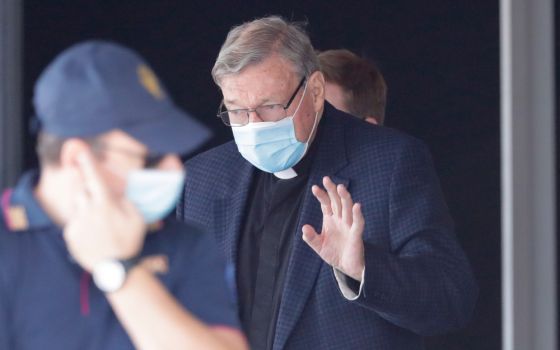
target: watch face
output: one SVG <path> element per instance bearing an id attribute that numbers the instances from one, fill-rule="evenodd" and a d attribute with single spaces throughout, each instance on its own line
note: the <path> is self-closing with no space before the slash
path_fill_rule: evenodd
<path id="1" fill-rule="evenodd" d="M 117 290 L 121 287 L 124 282 L 126 277 L 126 273 L 125 268 L 123 264 L 116 260 L 106 260 L 96 265 L 93 270 L 93 278 L 94 282 L 98 288 L 104 292 L 112 292 Z"/>

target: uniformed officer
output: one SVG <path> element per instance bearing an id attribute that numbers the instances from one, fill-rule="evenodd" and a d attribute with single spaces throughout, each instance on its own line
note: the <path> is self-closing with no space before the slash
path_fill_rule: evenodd
<path id="1" fill-rule="evenodd" d="M 182 186 L 184 176 L 178 154 L 191 151 L 208 138 L 209 132 L 176 107 L 152 70 L 135 52 L 116 44 L 102 41 L 90 41 L 73 46 L 58 56 L 43 72 L 35 87 L 34 106 L 42 127 L 37 145 L 41 169 L 24 175 L 15 188 L 3 192 L 0 225 L 0 349 L 154 349 L 246 349 L 245 340 L 239 330 L 235 307 L 225 276 L 225 267 L 209 234 L 205 234 L 196 226 L 163 219 L 174 207 Z"/>

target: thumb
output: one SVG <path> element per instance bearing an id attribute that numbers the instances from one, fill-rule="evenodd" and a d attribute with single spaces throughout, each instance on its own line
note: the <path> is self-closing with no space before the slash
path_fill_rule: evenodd
<path id="1" fill-rule="evenodd" d="M 302 238 L 316 253 L 320 255 L 320 254 L 324 239 L 324 236 L 317 233 L 315 229 L 310 225 L 304 225 L 302 229 L 303 234 Z"/>

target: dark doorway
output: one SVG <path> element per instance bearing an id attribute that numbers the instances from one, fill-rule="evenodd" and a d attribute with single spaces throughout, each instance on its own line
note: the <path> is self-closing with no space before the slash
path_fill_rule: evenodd
<path id="1" fill-rule="evenodd" d="M 205 148 L 212 147 L 231 139 L 231 133 L 214 116 L 221 98 L 210 77 L 210 69 L 229 28 L 244 21 L 270 14 L 279 14 L 289 19 L 307 20 L 313 43 L 318 49 L 347 48 L 377 61 L 389 85 L 389 96 L 386 125 L 405 131 L 425 141 L 431 149 L 448 203 L 455 220 L 457 234 L 470 259 L 480 286 L 480 297 L 473 321 L 466 330 L 426 340 L 429 349 L 500 349 L 501 343 L 499 138 L 499 1 L 467 1 L 459 2 L 435 0 L 429 2 L 393 1 L 253 1 L 216 3 L 204 1 L 118 1 L 83 0 L 55 1 L 25 0 L 25 65 L 24 96 L 26 116 L 32 116 L 31 101 L 33 84 L 39 73 L 56 54 L 73 43 L 90 38 L 101 38 L 114 40 L 134 48 L 148 59 L 160 75 L 178 104 L 193 113 L 214 130 L 216 136 Z M 30 135 L 26 144 L 26 168 L 35 166 L 34 140 Z"/>

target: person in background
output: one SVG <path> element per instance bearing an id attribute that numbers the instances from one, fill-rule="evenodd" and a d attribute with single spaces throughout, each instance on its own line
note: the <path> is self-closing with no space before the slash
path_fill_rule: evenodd
<path id="1" fill-rule="evenodd" d="M 55 350 L 96 349 L 247 349 L 245 338 L 240 331 L 233 298 L 228 291 L 223 260 L 211 236 L 195 225 L 164 218 L 174 207 L 184 182 L 184 172 L 178 155 L 192 150 L 209 137 L 209 131 L 175 106 L 156 76 L 145 61 L 133 51 L 114 43 L 102 41 L 88 41 L 71 47 L 57 56 L 41 75 L 35 86 L 34 107 L 41 124 L 38 146 L 40 170 L 25 173 L 15 188 L 3 191 L 0 224 L 0 349 L 51 349 Z"/>
<path id="2" fill-rule="evenodd" d="M 302 28 L 279 17 L 271 16 L 244 23 L 230 30 L 213 67 L 212 75 L 223 96 L 218 115 L 233 134 L 234 140 L 186 161 L 187 175 L 177 214 L 181 220 L 191 220 L 210 227 L 234 272 L 241 322 L 252 348 L 260 350 L 360 349 L 423 350 L 423 337 L 463 327 L 470 318 L 478 292 L 469 264 L 455 237 L 452 224 L 427 147 L 419 141 L 390 128 L 370 127 L 325 103 L 325 80 L 309 38 Z"/>
<path id="3" fill-rule="evenodd" d="M 318 57 L 321 70 L 325 78 L 325 99 L 336 108 L 373 124 L 384 125 L 387 93 L 387 85 L 381 72 L 374 63 L 345 49 L 335 49 L 319 52 Z"/>

